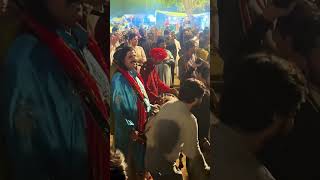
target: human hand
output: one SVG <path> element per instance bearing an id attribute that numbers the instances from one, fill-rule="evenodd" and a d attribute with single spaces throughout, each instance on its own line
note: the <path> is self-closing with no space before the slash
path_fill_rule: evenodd
<path id="1" fill-rule="evenodd" d="M 179 93 L 177 89 L 173 88 L 172 87 L 169 91 L 169 93 L 174 94 L 172 95 L 178 96 Z"/>
<path id="2" fill-rule="evenodd" d="M 202 144 L 203 152 L 209 152 L 211 147 L 211 145 L 209 141 L 205 138 L 204 139 Z"/>
<path id="3" fill-rule="evenodd" d="M 157 114 L 160 110 L 160 105 L 159 104 L 155 104 L 150 106 L 152 107 L 151 110 L 151 116 L 153 116 Z"/>
<path id="4" fill-rule="evenodd" d="M 290 14 L 292 12 L 296 5 L 296 2 L 294 2 L 290 4 L 288 8 L 281 8 L 274 5 L 273 4 L 268 7 L 264 9 L 263 14 L 262 14 L 265 19 L 270 22 L 272 22 L 276 19 L 280 17 L 286 16 Z"/>
<path id="5" fill-rule="evenodd" d="M 211 169 L 210 166 L 206 165 L 205 170 L 204 168 L 205 172 L 205 175 L 209 176 L 210 174 Z"/>

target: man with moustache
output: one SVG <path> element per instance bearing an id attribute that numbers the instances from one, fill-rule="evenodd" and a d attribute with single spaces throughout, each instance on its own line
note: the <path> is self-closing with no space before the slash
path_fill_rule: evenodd
<path id="1" fill-rule="evenodd" d="M 232 76 L 225 86 L 220 103 L 220 110 L 219 115 L 221 122 L 213 127 L 212 136 L 214 144 L 212 149 L 214 166 L 212 179 L 227 180 L 274 180 L 273 176 L 257 158 L 257 154 L 263 150 L 268 142 L 272 140 L 277 139 L 287 134 L 293 126 L 295 115 L 304 97 L 303 85 L 298 79 L 297 73 L 291 70 L 288 63 L 284 60 L 278 58 L 274 56 L 262 54 L 256 54 L 243 59 L 243 64 L 239 65 L 238 69 Z"/>
<path id="2" fill-rule="evenodd" d="M 189 158 L 190 166 L 192 168 L 194 167 L 198 169 L 197 174 L 197 179 L 207 179 L 211 168 L 208 166 L 199 146 L 197 118 L 190 112 L 192 108 L 200 105 L 205 92 L 205 87 L 203 83 L 195 79 L 187 79 L 180 88 L 179 93 L 179 99 L 170 101 L 163 105 L 157 115 L 146 124 L 146 133 L 147 145 L 145 159 L 145 165 L 147 170 L 150 171 L 152 176 L 156 180 L 182 179 L 182 176 L 175 173 L 173 169 L 173 165 L 181 151 Z M 165 126 L 160 125 L 165 121 L 171 123 L 176 124 L 177 128 L 168 128 L 158 129 Z M 168 140 L 168 144 L 160 143 L 166 140 Z M 172 139 L 168 138 L 164 139 L 164 137 L 172 137 Z M 178 135 L 175 134 L 179 131 Z M 167 134 L 173 134 L 171 136 Z M 161 132 L 163 133 L 156 133 Z"/>

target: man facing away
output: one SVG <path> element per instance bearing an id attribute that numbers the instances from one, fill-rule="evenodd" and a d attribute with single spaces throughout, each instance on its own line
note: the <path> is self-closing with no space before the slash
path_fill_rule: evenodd
<path id="1" fill-rule="evenodd" d="M 147 149 L 146 147 L 145 164 L 146 168 L 150 171 L 155 180 L 165 179 L 168 180 L 182 179 L 182 176 L 175 173 L 173 169 L 173 165 L 181 151 L 186 155 L 190 163 L 190 169 L 197 178 L 202 180 L 207 179 L 210 169 L 205 160 L 199 146 L 197 118 L 190 112 L 191 109 L 201 104 L 205 89 L 204 84 L 195 79 L 187 79 L 180 89 L 179 94 L 179 100 L 170 101 L 163 105 L 159 113 L 146 125 Z M 198 172 L 194 170 L 198 168 Z"/>
<path id="2" fill-rule="evenodd" d="M 278 140 L 285 136 L 293 127 L 295 115 L 304 97 L 304 92 L 303 85 L 299 79 L 296 72 L 290 70 L 289 65 L 283 60 L 271 55 L 260 54 L 245 58 L 244 62 L 232 76 L 232 79 L 225 84 L 224 92 L 221 99 L 219 116 L 221 123 L 214 127 L 212 136 L 214 143 L 212 151 L 213 152 L 213 162 L 214 166 L 212 179 L 227 180 L 274 180 L 273 176 L 257 158 L 258 153 L 262 151 L 268 142 Z"/>

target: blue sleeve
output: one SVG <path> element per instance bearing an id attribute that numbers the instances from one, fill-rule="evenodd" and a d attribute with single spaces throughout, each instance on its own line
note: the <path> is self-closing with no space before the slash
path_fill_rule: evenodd
<path id="1" fill-rule="evenodd" d="M 136 102 L 137 101 L 132 89 L 120 73 L 116 73 L 113 77 L 112 82 L 112 108 L 115 114 L 116 118 L 119 124 L 119 120 L 124 121 L 126 129 L 130 130 L 134 129 L 136 124 L 135 112 L 137 111 Z"/>

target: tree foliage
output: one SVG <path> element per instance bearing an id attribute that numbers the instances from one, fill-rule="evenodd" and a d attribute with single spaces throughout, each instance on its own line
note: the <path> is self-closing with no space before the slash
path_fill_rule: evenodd
<path id="1" fill-rule="evenodd" d="M 183 0 L 157 0 L 155 1 L 164 7 L 162 8 L 169 8 L 176 7 L 178 11 L 185 11 L 185 6 L 184 8 Z M 208 0 L 192 0 L 192 11 L 194 12 L 198 12 L 209 11 L 210 7 L 210 1 Z"/>

